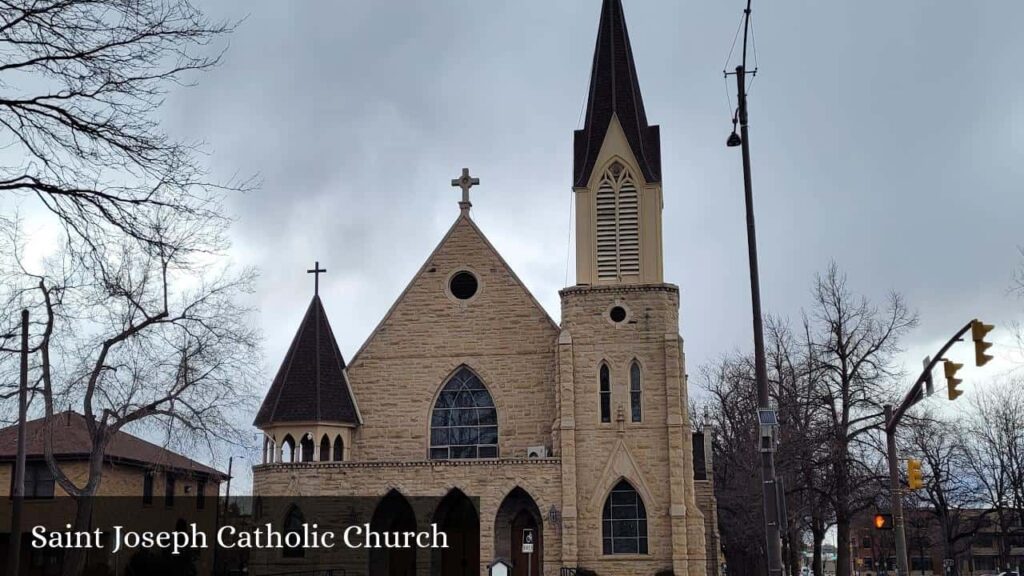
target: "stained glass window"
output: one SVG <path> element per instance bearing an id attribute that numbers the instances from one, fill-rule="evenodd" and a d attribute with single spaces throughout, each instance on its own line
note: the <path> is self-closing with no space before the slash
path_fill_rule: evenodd
<path id="1" fill-rule="evenodd" d="M 621 480 L 613 489 L 606 500 L 603 511 L 603 553 L 607 555 L 618 554 L 648 554 L 648 548 L 646 511 L 641 497 L 629 482 Z"/>
<path id="2" fill-rule="evenodd" d="M 478 377 L 467 368 L 461 368 L 448 382 L 441 391 L 435 404 L 431 417 L 430 459 L 440 460 L 457 459 L 482 459 L 498 457 L 498 433 L 496 409 L 491 396 Z"/>

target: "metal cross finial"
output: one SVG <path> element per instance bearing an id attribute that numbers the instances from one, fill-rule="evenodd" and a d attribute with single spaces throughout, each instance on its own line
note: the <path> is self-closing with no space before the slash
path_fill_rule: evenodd
<path id="1" fill-rule="evenodd" d="M 471 206 L 469 198 L 469 192 L 472 187 L 480 184 L 480 179 L 475 177 L 471 177 L 468 168 L 463 168 L 460 178 L 453 179 L 451 183 L 453 187 L 460 187 L 462 190 L 462 199 L 459 204 L 460 208 L 463 212 L 467 212 Z"/>
<path id="2" fill-rule="evenodd" d="M 315 263 L 314 269 L 307 270 L 307 273 L 314 274 L 315 276 L 315 295 L 318 295 L 319 289 L 319 275 L 326 272 L 326 269 L 321 269 L 318 260 Z"/>

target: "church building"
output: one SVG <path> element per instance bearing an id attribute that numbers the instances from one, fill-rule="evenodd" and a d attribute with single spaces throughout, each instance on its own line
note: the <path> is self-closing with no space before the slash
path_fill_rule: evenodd
<path id="1" fill-rule="evenodd" d="M 346 573 L 401 575 L 482 575 L 499 561 L 515 575 L 560 576 L 576 574 L 705 576 L 719 570 L 709 449 L 691 432 L 683 342 L 679 333 L 679 287 L 664 281 L 662 229 L 663 190 L 659 127 L 648 124 L 620 0 L 603 0 L 584 128 L 575 132 L 572 185 L 575 198 L 576 284 L 561 290 L 561 324 L 550 317 L 471 218 L 470 188 L 479 182 L 466 171 L 452 183 L 464 189 L 455 222 L 359 350 L 345 362 L 318 294 L 313 297 L 254 423 L 263 432 L 263 463 L 253 469 L 255 497 L 371 497 L 387 526 L 425 527 L 435 523 L 453 538 L 448 549 L 399 551 L 377 556 L 372 567 Z M 437 498 L 437 507 L 426 511 L 408 502 L 423 497 Z M 284 524 L 312 513 L 292 509 Z M 287 572 L 288 558 L 282 557 L 274 571 Z"/>

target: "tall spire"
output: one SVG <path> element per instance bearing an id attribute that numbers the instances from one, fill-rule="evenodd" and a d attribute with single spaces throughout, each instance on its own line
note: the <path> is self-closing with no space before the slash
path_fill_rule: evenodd
<path id="1" fill-rule="evenodd" d="M 586 186 L 613 116 L 617 116 L 632 150 L 648 183 L 661 182 L 660 135 L 658 126 L 648 126 L 623 11 L 621 0 L 604 0 L 594 55 L 586 117 L 584 128 L 574 133 L 574 187 Z"/>

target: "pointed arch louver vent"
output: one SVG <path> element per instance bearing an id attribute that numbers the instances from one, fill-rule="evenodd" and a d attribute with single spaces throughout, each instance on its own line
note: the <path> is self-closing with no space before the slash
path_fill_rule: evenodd
<path id="1" fill-rule="evenodd" d="M 616 279 L 626 276 L 638 276 L 640 271 L 639 214 L 639 192 L 630 171 L 618 162 L 614 162 L 603 174 L 596 195 L 596 242 L 597 274 L 599 279 Z"/>

